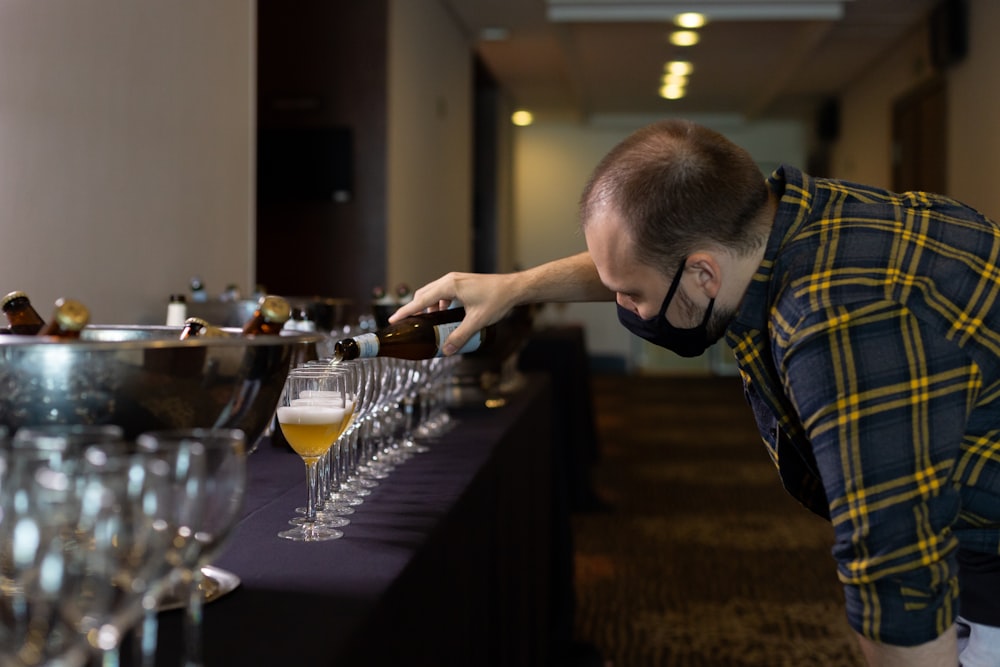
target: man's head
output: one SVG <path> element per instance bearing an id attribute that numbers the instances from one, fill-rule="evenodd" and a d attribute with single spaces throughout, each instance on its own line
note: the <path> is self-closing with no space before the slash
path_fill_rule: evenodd
<path id="1" fill-rule="evenodd" d="M 592 221 L 595 212 L 609 205 L 620 217 L 634 247 L 636 260 L 668 272 L 692 252 L 706 245 L 719 245 L 741 254 L 754 251 L 766 236 L 750 227 L 767 200 L 767 191 L 763 176 L 748 152 L 714 131 L 689 121 L 671 119 L 654 123 L 635 132 L 610 151 L 597 166 L 581 197 L 581 223 L 585 229 Z"/>
<path id="2" fill-rule="evenodd" d="M 623 323 L 638 334 L 671 349 L 698 350 L 700 341 L 712 342 L 722 336 L 741 299 L 753 261 L 766 241 L 769 225 L 764 213 L 768 203 L 768 191 L 761 172 L 747 152 L 714 131 L 684 120 L 665 120 L 639 130 L 619 144 L 599 163 L 581 198 L 581 222 L 592 257 L 603 282 L 618 295 L 618 303 L 625 312 Z M 693 340 L 693 345 L 678 345 L 680 339 Z"/>

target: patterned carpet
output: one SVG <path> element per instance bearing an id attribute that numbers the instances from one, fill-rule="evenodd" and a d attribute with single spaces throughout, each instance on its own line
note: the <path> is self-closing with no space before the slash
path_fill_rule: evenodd
<path id="1" fill-rule="evenodd" d="M 575 637 L 596 647 L 608 667 L 858 667 L 863 664 L 843 614 L 841 592 L 830 553 L 831 528 L 786 495 L 758 437 L 737 377 L 692 378 L 597 375 L 592 378 L 595 417 L 601 456 L 594 470 L 594 488 L 610 509 L 574 515 L 576 615 Z"/>

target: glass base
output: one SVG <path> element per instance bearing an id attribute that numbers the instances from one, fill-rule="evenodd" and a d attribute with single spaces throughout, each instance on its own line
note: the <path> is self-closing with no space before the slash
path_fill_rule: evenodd
<path id="1" fill-rule="evenodd" d="M 311 523 L 315 526 L 330 528 L 339 528 L 344 527 L 350 524 L 349 520 L 342 516 L 329 514 L 325 514 L 321 512 L 317 512 L 315 520 Z M 304 517 L 294 517 L 289 520 L 289 524 L 295 526 L 304 526 L 309 524 Z"/>
<path id="2" fill-rule="evenodd" d="M 278 533 L 278 537 L 292 541 L 305 542 L 316 542 L 325 541 L 342 538 L 344 533 L 336 528 L 328 527 L 315 523 L 302 523 L 290 529 Z"/>

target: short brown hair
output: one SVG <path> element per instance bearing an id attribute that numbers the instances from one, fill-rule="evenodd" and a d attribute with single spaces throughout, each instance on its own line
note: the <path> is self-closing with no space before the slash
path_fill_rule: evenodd
<path id="1" fill-rule="evenodd" d="M 621 216 L 634 244 L 638 261 L 668 272 L 706 240 L 743 254 L 759 246 L 766 237 L 750 226 L 767 200 L 767 189 L 762 173 L 747 151 L 733 143 L 719 133 L 689 121 L 671 119 L 657 122 L 636 131 L 611 150 L 598 164 L 584 190 L 580 202 L 581 224 L 585 227 L 599 203 L 608 204 Z"/>

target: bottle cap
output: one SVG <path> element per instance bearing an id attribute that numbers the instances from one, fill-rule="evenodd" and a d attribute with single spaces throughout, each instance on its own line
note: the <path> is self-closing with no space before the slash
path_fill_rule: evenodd
<path id="1" fill-rule="evenodd" d="M 26 293 L 22 291 L 13 291 L 4 296 L 0 301 L 0 309 L 6 310 L 9 303 L 16 299 L 22 298 L 27 299 L 28 298 Z"/>
<path id="2" fill-rule="evenodd" d="M 186 303 L 186 296 L 183 294 L 171 294 L 169 298 L 169 303 Z"/>
<path id="3" fill-rule="evenodd" d="M 55 308 L 54 319 L 61 328 L 67 331 L 78 331 L 83 329 L 89 322 L 90 316 L 89 309 L 82 303 L 73 299 L 59 298 L 55 304 Z"/>
<path id="4" fill-rule="evenodd" d="M 273 295 L 268 295 L 261 298 L 258 305 L 258 308 L 263 316 L 269 321 L 275 323 L 284 323 L 291 317 L 291 307 L 288 301 L 282 297 Z"/>

